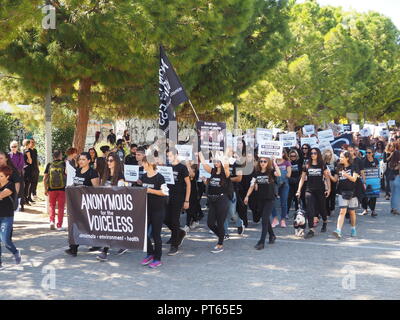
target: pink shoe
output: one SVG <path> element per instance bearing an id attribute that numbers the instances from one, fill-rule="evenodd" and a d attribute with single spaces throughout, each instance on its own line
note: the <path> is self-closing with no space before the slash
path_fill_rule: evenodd
<path id="1" fill-rule="evenodd" d="M 149 255 L 151 256 L 148 256 L 142 260 L 141 264 L 143 265 L 147 265 L 151 263 L 153 260 L 153 256 Z"/>
<path id="2" fill-rule="evenodd" d="M 162 265 L 161 261 L 153 261 L 150 265 L 149 263 L 149 267 L 152 268 L 156 268 Z"/>
<path id="3" fill-rule="evenodd" d="M 271 225 L 272 225 L 272 228 L 274 228 L 279 225 L 279 222 L 277 218 L 274 218 L 274 219 Z"/>
<path id="4" fill-rule="evenodd" d="M 280 225 L 282 229 L 283 228 L 286 228 L 287 226 L 285 222 L 285 220 L 282 220 Z"/>

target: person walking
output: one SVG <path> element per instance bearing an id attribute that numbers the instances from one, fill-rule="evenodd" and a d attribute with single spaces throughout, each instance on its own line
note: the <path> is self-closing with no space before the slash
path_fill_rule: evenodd
<path id="1" fill-rule="evenodd" d="M 360 215 L 368 215 L 368 207 L 370 208 L 372 217 L 376 217 L 377 215 L 375 211 L 377 199 L 379 196 L 380 191 L 379 170 L 379 163 L 374 154 L 373 148 L 369 147 L 366 150 L 366 156 L 363 160 L 363 167 L 364 169 L 361 173 L 365 188 L 365 196 L 362 200 L 362 207 L 364 210 Z M 375 184 L 370 184 L 367 179 L 372 179 L 370 178 L 375 178 L 376 182 Z"/>
<path id="2" fill-rule="evenodd" d="M 13 183 L 9 180 L 14 171 L 8 166 L 0 167 L 0 268 L 2 268 L 1 251 L 1 242 L 5 243 L 5 247 L 14 255 L 16 265 L 21 263 L 21 255 L 19 250 L 15 246 L 11 239 L 12 232 L 14 219 L 15 201 L 17 201 L 17 192 Z"/>
<path id="3" fill-rule="evenodd" d="M 119 157 L 116 153 L 110 153 L 107 157 L 107 166 L 101 178 L 100 186 L 125 186 L 125 180 L 123 172 L 122 164 Z M 98 260 L 103 262 L 108 260 L 107 258 L 109 247 L 104 247 L 101 252 L 97 257 Z M 128 250 L 123 248 L 118 251 L 117 255 L 121 255 Z"/>
<path id="4" fill-rule="evenodd" d="M 337 192 L 339 196 L 338 199 L 340 210 L 340 214 L 337 221 L 337 229 L 333 233 L 334 236 L 339 239 L 342 237 L 342 229 L 347 211 L 349 211 L 350 219 L 352 228 L 351 229 L 351 236 L 354 237 L 357 235 L 356 228 L 356 215 L 355 211 L 358 206 L 358 200 L 355 194 L 356 190 L 356 182 L 360 175 L 360 171 L 359 166 L 353 163 L 353 157 L 349 151 L 341 152 L 339 164 L 337 168 L 337 173 L 334 180 L 338 181 L 338 187 Z"/>
<path id="5" fill-rule="evenodd" d="M 400 151 L 396 150 L 393 154 L 388 164 L 388 168 L 389 172 L 387 176 L 389 181 L 392 194 L 391 197 L 391 213 L 396 215 L 400 215 Z"/>
<path id="6" fill-rule="evenodd" d="M 31 140 L 26 140 L 24 146 L 24 160 L 25 164 L 24 169 L 24 204 L 29 205 L 31 204 L 29 203 L 34 203 L 33 199 L 31 197 L 31 191 L 33 180 L 33 157 L 31 147 Z"/>
<path id="7" fill-rule="evenodd" d="M 65 204 L 66 196 L 65 198 L 66 176 L 66 163 L 62 159 L 62 155 L 61 151 L 55 150 L 53 154 L 53 162 L 47 164 L 44 173 L 44 179 L 43 179 L 45 191 L 45 195 L 48 196 L 49 201 L 50 217 L 50 230 L 64 231 L 63 227 L 62 229 L 63 221 Z M 58 206 L 57 225 L 55 225 L 56 206 L 58 202 Z"/>
<path id="8" fill-rule="evenodd" d="M 336 197 L 336 183 L 333 178 L 335 174 L 336 170 L 336 157 L 332 151 L 328 149 L 323 152 L 323 160 L 326 166 L 329 170 L 330 174 L 329 178 L 331 183 L 331 192 L 326 200 L 326 211 L 328 216 L 330 216 L 334 213 L 335 209 Z"/>
<path id="9" fill-rule="evenodd" d="M 21 178 L 22 177 L 24 176 L 24 168 L 25 164 L 24 157 L 23 153 L 18 150 L 19 149 L 18 142 L 13 140 L 10 144 L 10 152 L 8 155 L 11 161 L 18 172 Z M 18 197 L 20 204 L 20 211 L 23 212 L 24 210 L 24 181 L 25 180 L 21 179 L 21 182 L 20 187 L 18 193 Z"/>
<path id="10" fill-rule="evenodd" d="M 323 161 L 321 153 L 318 148 L 312 148 L 310 154 L 311 157 L 303 169 L 303 172 L 300 181 L 298 190 L 296 194 L 297 198 L 301 196 L 301 191 L 305 181 L 307 178 L 307 183 L 305 189 L 306 211 L 308 222 L 309 231 L 305 237 L 306 239 L 311 238 L 315 235 L 314 223 L 314 219 L 320 215 L 322 216 L 323 221 L 323 225 L 320 232 L 326 232 L 327 228 L 326 199 L 331 192 L 330 173 Z M 325 180 L 327 184 L 327 191 L 325 187 Z"/>
<path id="11" fill-rule="evenodd" d="M 38 152 L 36 148 L 36 141 L 33 139 L 31 139 L 31 145 L 30 150 L 31 148 L 32 162 L 32 180 L 30 193 L 29 198 L 32 199 L 32 196 L 34 201 L 30 201 L 32 202 L 39 201 L 43 200 L 37 196 L 37 187 L 39 180 L 40 172 L 39 165 Z"/>
<path id="12" fill-rule="evenodd" d="M 276 178 L 281 175 L 280 168 L 274 160 L 263 157 L 259 159 L 259 162 L 254 173 L 251 181 L 251 185 L 248 191 L 244 201 L 247 206 L 249 198 L 255 189 L 256 191 L 256 195 L 257 209 L 262 220 L 262 231 L 260 239 L 255 247 L 258 251 L 264 249 L 267 233 L 269 233 L 269 243 L 273 244 L 276 239 L 271 225 L 270 218 L 276 197 L 275 188 Z"/>
<path id="13" fill-rule="evenodd" d="M 162 226 L 166 212 L 167 204 L 167 198 L 169 194 L 169 190 L 163 176 L 155 170 L 157 169 L 155 163 L 150 163 L 144 155 L 141 161 L 145 172 L 142 177 L 142 186 L 147 189 L 147 209 L 148 229 L 152 232 L 148 232 L 147 243 L 147 255 L 141 262 L 142 265 L 147 265 L 151 268 L 156 268 L 162 265 L 161 259 L 162 255 L 162 247 L 161 232 Z M 152 237 L 154 241 L 154 247 L 151 239 Z"/>
<path id="14" fill-rule="evenodd" d="M 289 159 L 291 163 L 291 175 L 289 179 L 289 189 L 287 209 L 287 215 L 288 215 L 293 202 L 295 206 L 294 207 L 296 211 L 299 209 L 299 201 L 297 197 L 296 198 L 296 194 L 300 180 L 301 170 L 302 172 L 302 164 L 298 154 L 296 150 L 292 149 L 289 153 Z"/>
<path id="15" fill-rule="evenodd" d="M 388 200 L 390 199 L 391 190 L 390 189 L 390 183 L 387 175 L 389 174 L 390 170 L 387 170 L 388 164 L 390 161 L 393 154 L 396 150 L 395 151 L 395 146 L 393 142 L 389 142 L 391 143 L 388 143 L 385 149 L 383 161 L 386 165 L 386 169 L 384 174 L 385 186 L 385 199 Z"/>
<path id="16" fill-rule="evenodd" d="M 82 152 L 79 157 L 79 167 L 76 171 L 76 174 L 74 178 L 74 186 L 86 186 L 93 187 L 99 186 L 99 177 L 98 173 L 94 169 L 90 167 L 90 162 L 91 158 L 89 152 Z M 69 255 L 76 257 L 77 255 L 79 245 L 70 244 L 70 248 L 64 251 Z M 91 251 L 96 251 L 100 249 L 100 247 L 93 247 L 88 250 Z"/>
<path id="17" fill-rule="evenodd" d="M 223 245 L 225 232 L 224 231 L 224 223 L 226 218 L 229 205 L 228 202 L 233 195 L 233 188 L 230 188 L 231 184 L 230 180 L 229 161 L 224 158 L 223 161 L 219 160 L 214 160 L 214 169 L 205 161 L 204 155 L 200 152 L 198 155 L 205 171 L 212 175 L 208 180 L 208 196 L 207 194 L 209 209 L 207 223 L 208 226 L 218 238 L 218 244 L 210 251 L 213 253 L 219 253 L 224 250 Z"/>

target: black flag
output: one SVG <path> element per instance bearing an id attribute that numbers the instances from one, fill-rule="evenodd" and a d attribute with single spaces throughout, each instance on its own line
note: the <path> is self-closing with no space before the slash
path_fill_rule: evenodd
<path id="1" fill-rule="evenodd" d="M 176 120 L 174 108 L 175 107 L 184 102 L 189 100 L 183 87 L 172 65 L 169 61 L 166 55 L 162 46 L 160 46 L 160 57 L 159 80 L 159 97 L 160 101 L 159 112 L 159 128 L 167 134 L 169 130 L 169 120 Z"/>

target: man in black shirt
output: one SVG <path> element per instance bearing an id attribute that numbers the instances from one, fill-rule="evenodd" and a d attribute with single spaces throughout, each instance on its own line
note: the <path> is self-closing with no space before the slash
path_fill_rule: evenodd
<path id="1" fill-rule="evenodd" d="M 179 162 L 177 149 L 173 148 L 170 148 L 167 154 L 169 162 L 173 168 L 174 184 L 168 184 L 169 192 L 169 202 L 165 219 L 165 223 L 171 231 L 171 248 L 167 255 L 174 255 L 178 253 L 178 249 L 187 233 L 180 228 L 180 217 L 182 210 L 186 210 L 189 208 L 189 204 L 191 188 L 189 173 L 187 167 Z"/>
<path id="2" fill-rule="evenodd" d="M 138 165 L 138 161 L 136 159 L 137 144 L 131 144 L 130 147 L 130 154 L 125 157 L 125 165 Z"/>
<path id="3" fill-rule="evenodd" d="M 113 132 L 113 128 L 112 130 L 111 128 L 109 132 L 111 133 L 107 136 L 107 140 L 110 144 L 114 145 L 116 142 L 116 136 Z"/>

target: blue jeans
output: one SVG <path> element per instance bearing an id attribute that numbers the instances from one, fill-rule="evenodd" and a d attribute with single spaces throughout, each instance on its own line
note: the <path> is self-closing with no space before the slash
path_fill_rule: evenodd
<path id="1" fill-rule="evenodd" d="M 243 223 L 243 222 L 239 217 L 236 210 L 237 199 L 236 192 L 233 193 L 233 198 L 232 200 L 228 199 L 228 211 L 227 216 L 225 220 L 224 227 L 225 235 L 228 235 L 229 233 L 228 227 L 229 225 L 229 221 L 232 217 L 236 223 L 236 227 L 241 227 Z"/>
<path id="2" fill-rule="evenodd" d="M 394 209 L 400 212 L 400 175 L 397 175 L 394 180 L 390 181 L 391 195 L 391 209 Z"/>
<path id="3" fill-rule="evenodd" d="M 288 204 L 289 186 L 288 179 L 282 179 L 277 181 L 279 182 L 278 189 L 279 199 L 275 199 L 275 204 L 272 213 L 272 218 L 275 218 L 277 215 L 277 210 L 280 209 L 281 216 L 281 220 L 285 219 L 287 218 Z"/>
<path id="4" fill-rule="evenodd" d="M 12 217 L 0 217 L 0 258 L 1 256 L 1 242 L 4 242 L 5 246 L 11 253 L 16 254 L 18 251 L 15 246 L 11 240 L 11 233 L 13 228 L 13 224 L 14 218 Z"/>

